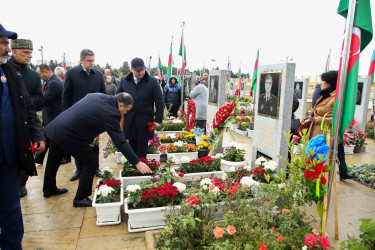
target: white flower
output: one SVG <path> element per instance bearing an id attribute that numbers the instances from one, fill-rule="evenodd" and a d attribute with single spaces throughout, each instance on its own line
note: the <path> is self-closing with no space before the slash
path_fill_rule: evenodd
<path id="1" fill-rule="evenodd" d="M 131 192 L 129 193 L 134 193 L 138 190 L 141 190 L 140 186 L 136 184 L 134 185 L 128 185 L 126 189 L 126 191 Z"/>
<path id="2" fill-rule="evenodd" d="M 176 141 L 178 142 L 174 142 L 174 146 L 179 147 L 180 147 L 184 146 L 184 142 L 182 141 Z"/>
<path id="3" fill-rule="evenodd" d="M 205 178 L 201 180 L 200 185 L 204 190 L 207 190 L 208 189 L 210 184 L 212 184 L 212 183 L 211 179 Z"/>
<path id="4" fill-rule="evenodd" d="M 123 164 L 129 161 L 123 156 L 121 158 L 121 163 Z"/>
<path id="5" fill-rule="evenodd" d="M 189 163 L 190 162 L 190 158 L 187 156 L 182 156 L 181 158 L 181 162 L 184 163 Z"/>
<path id="6" fill-rule="evenodd" d="M 235 172 L 236 171 L 236 167 L 232 166 L 228 171 L 229 172 Z"/>
<path id="7" fill-rule="evenodd" d="M 241 150 L 245 150 L 244 146 L 242 145 L 244 144 L 238 144 L 237 149 Z"/>
<path id="8" fill-rule="evenodd" d="M 113 171 L 109 166 L 106 166 L 103 168 L 103 172 L 106 172 L 113 173 Z"/>
<path id="9" fill-rule="evenodd" d="M 103 197 L 107 197 L 108 195 L 109 194 L 115 190 L 113 188 L 106 185 L 101 185 L 103 186 L 100 186 L 97 192 L 97 194 L 102 196 Z"/>
<path id="10" fill-rule="evenodd" d="M 267 170 L 275 171 L 278 167 L 278 163 L 274 161 L 271 160 L 271 161 L 266 162 L 264 165 L 264 169 Z"/>
<path id="11" fill-rule="evenodd" d="M 244 146 L 243 145 L 236 142 L 234 142 L 230 143 L 227 147 L 228 149 L 233 147 L 240 150 L 244 150 Z"/>
<path id="12" fill-rule="evenodd" d="M 219 153 L 217 154 L 211 158 L 217 159 L 221 159 L 225 156 L 223 154 Z"/>
<path id="13" fill-rule="evenodd" d="M 173 154 L 168 154 L 167 159 L 169 162 L 174 163 L 178 163 L 179 161 L 177 157 Z"/>
<path id="14" fill-rule="evenodd" d="M 258 157 L 260 158 L 256 159 L 255 164 L 257 166 L 267 161 L 264 157 Z"/>
<path id="15" fill-rule="evenodd" d="M 248 187 L 259 186 L 259 183 L 254 180 L 250 177 L 249 176 L 246 176 L 242 177 L 242 178 L 240 182 L 243 187 Z"/>
<path id="16" fill-rule="evenodd" d="M 215 188 L 211 190 L 210 188 L 209 192 L 213 192 L 216 196 L 217 195 L 220 193 L 220 190 L 216 185 Z"/>
<path id="17" fill-rule="evenodd" d="M 183 123 L 183 121 L 182 120 L 177 119 L 172 121 L 174 122 L 172 123 Z"/>
<path id="18" fill-rule="evenodd" d="M 177 174 L 174 168 L 170 168 L 170 172 L 174 175 L 178 175 Z"/>
<path id="19" fill-rule="evenodd" d="M 246 171 L 251 171 L 251 167 L 249 165 L 245 165 L 244 168 Z"/>
<path id="20" fill-rule="evenodd" d="M 226 173 L 224 172 L 222 175 L 221 179 L 225 181 L 228 177 Z"/>
<path id="21" fill-rule="evenodd" d="M 185 192 L 186 186 L 186 185 L 180 182 L 175 182 L 173 185 L 182 193 L 184 190 Z"/>
<path id="22" fill-rule="evenodd" d="M 306 245 L 302 247 L 302 250 L 307 250 L 307 246 Z"/>

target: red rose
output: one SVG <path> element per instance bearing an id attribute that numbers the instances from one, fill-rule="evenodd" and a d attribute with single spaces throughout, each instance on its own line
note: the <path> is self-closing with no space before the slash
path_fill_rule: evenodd
<path id="1" fill-rule="evenodd" d="M 182 172 L 180 172 L 179 175 L 180 177 L 184 177 L 184 173 Z"/>

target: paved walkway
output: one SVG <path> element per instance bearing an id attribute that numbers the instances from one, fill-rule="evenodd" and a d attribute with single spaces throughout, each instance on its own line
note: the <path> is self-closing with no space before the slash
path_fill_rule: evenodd
<path id="1" fill-rule="evenodd" d="M 44 172 L 44 166 L 37 167 L 39 176 L 30 178 L 27 184 L 28 195 L 21 200 L 25 230 L 23 241 L 23 249 L 29 249 L 146 249 L 145 233 L 128 233 L 126 215 L 122 211 L 122 224 L 114 226 L 96 226 L 96 213 L 95 208 L 73 208 L 72 203 L 79 181 L 70 182 L 69 179 L 75 169 L 73 162 L 61 166 L 57 175 L 57 187 L 69 188 L 69 192 L 60 196 L 48 198 L 43 197 L 42 189 Z M 341 240 L 346 239 L 347 234 L 357 236 L 359 232 L 359 218 L 375 218 L 375 190 L 371 189 L 352 180 L 344 182 L 338 181 L 339 236 Z M 375 162 L 375 145 L 373 140 L 368 139 L 367 151 L 363 153 L 350 155 L 347 156 L 347 163 Z M 118 174 L 122 166 L 116 163 L 116 159 L 113 155 L 105 160 L 100 153 L 100 167 L 109 166 L 113 169 Z M 333 206 L 331 206 L 329 213 L 327 231 L 334 247 L 333 249 L 337 249 L 338 242 L 332 241 L 334 233 L 333 218 Z M 234 134 L 236 140 L 244 144 L 247 149 L 246 160 L 250 161 L 252 140 L 247 137 Z M 233 140 L 227 132 L 224 137 L 224 145 Z M 104 133 L 101 137 L 101 147 L 106 143 L 108 136 Z M 315 208 L 308 208 L 307 211 L 316 216 Z M 94 178 L 94 186 L 98 178 Z"/>

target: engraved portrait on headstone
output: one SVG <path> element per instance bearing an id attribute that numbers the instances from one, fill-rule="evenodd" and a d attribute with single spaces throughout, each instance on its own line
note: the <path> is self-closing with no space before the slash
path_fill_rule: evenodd
<path id="1" fill-rule="evenodd" d="M 363 90 L 363 82 L 358 82 L 357 92 L 356 101 L 356 105 L 361 105 L 362 94 Z"/>
<path id="2" fill-rule="evenodd" d="M 279 91 L 281 79 L 281 72 L 271 73 L 264 72 L 260 74 L 260 93 L 258 105 L 258 111 L 259 115 L 267 116 L 273 118 L 278 119 L 279 97 Z"/>
<path id="3" fill-rule="evenodd" d="M 190 74 L 185 74 L 184 85 L 184 96 L 188 96 L 191 91 L 192 87 L 192 75 Z"/>
<path id="4" fill-rule="evenodd" d="M 244 91 L 245 89 L 245 83 L 243 81 L 241 84 L 241 91 Z"/>
<path id="5" fill-rule="evenodd" d="M 230 90 L 234 90 L 234 82 L 231 82 L 230 85 Z"/>
<path id="6" fill-rule="evenodd" d="M 298 99 L 302 99 L 302 92 L 303 86 L 303 82 L 295 82 L 294 85 L 294 92 L 296 95 Z"/>
<path id="7" fill-rule="evenodd" d="M 209 81 L 209 102 L 217 104 L 218 88 L 219 80 L 219 76 L 217 75 L 213 75 L 215 76 L 210 76 Z"/>

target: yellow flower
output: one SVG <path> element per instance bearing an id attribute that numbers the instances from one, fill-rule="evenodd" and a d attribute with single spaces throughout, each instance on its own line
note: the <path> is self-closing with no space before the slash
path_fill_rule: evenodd
<path id="1" fill-rule="evenodd" d="M 237 116 L 236 115 L 236 119 L 241 120 L 242 118 L 243 117 Z"/>
<path id="2" fill-rule="evenodd" d="M 201 139 L 205 141 L 209 140 L 208 139 L 208 136 L 207 135 L 203 135 L 202 137 L 201 135 Z"/>
<path id="3" fill-rule="evenodd" d="M 245 126 L 247 124 L 244 122 L 242 122 L 241 125 Z"/>

